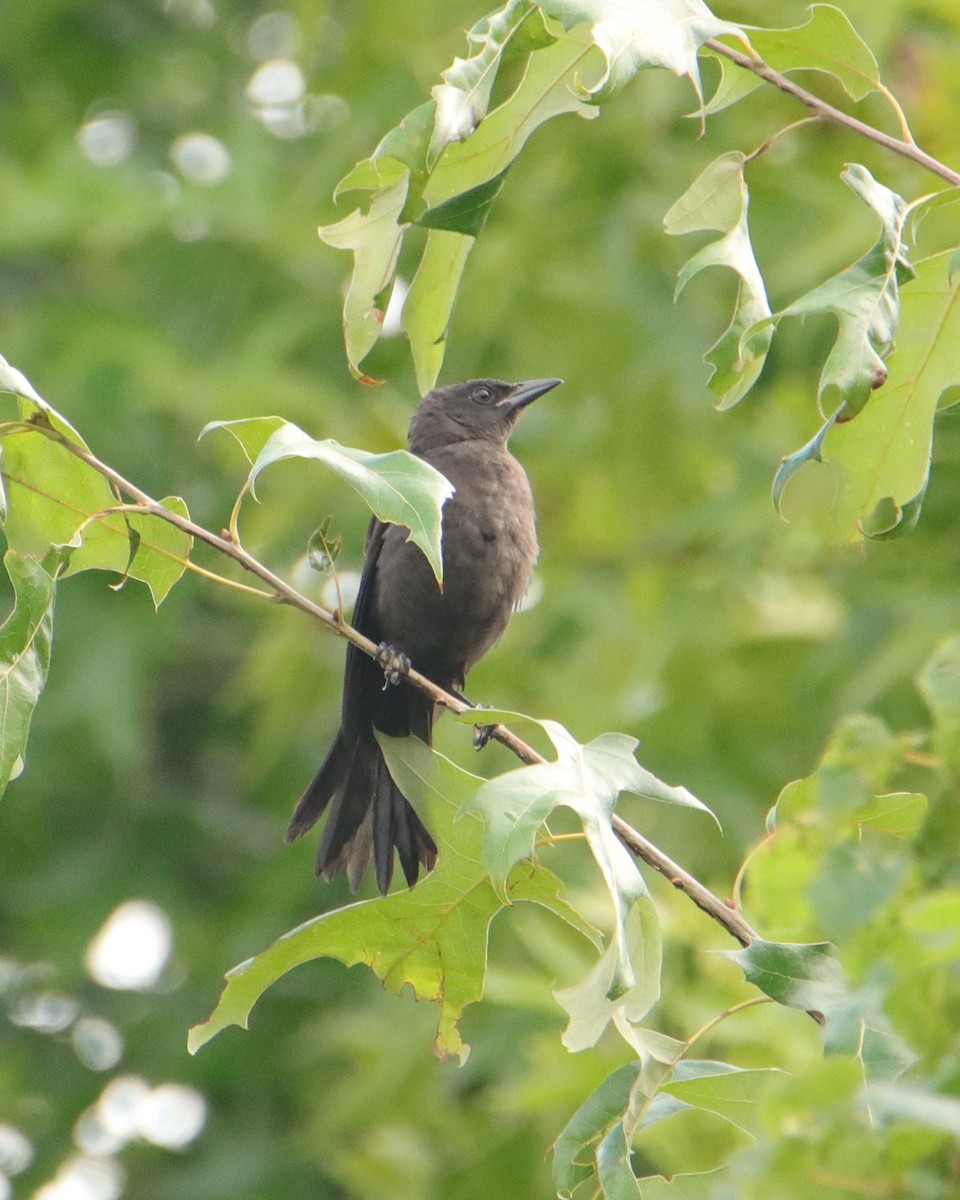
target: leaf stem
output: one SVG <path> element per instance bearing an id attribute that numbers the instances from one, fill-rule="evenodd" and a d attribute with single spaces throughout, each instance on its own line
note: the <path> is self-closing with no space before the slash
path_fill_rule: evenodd
<path id="1" fill-rule="evenodd" d="M 710 39 L 704 44 L 713 52 L 728 59 L 743 69 L 750 71 L 797 100 L 819 116 L 862 136 L 891 151 L 918 164 L 956 187 L 960 186 L 960 174 L 921 149 L 910 135 L 900 105 L 894 104 L 901 127 L 906 136 L 902 139 L 890 135 L 846 113 L 818 97 L 768 65 L 765 61 L 754 54 L 750 55 L 714 39 Z M 887 100 L 892 99 L 886 89 L 881 89 Z"/>
<path id="2" fill-rule="evenodd" d="M 220 536 L 156 501 L 110 466 L 46 422 L 36 421 L 29 424 L 30 429 L 58 443 L 133 500 L 135 510 L 161 519 L 238 563 L 243 569 L 267 585 L 269 592 L 240 585 L 241 590 L 294 607 L 317 620 L 326 628 L 349 641 L 372 658 L 377 656 L 378 646 L 355 629 L 296 590 L 229 537 Z M 628 850 L 666 878 L 745 947 L 759 936 L 732 905 L 718 897 L 615 813 L 612 818 L 612 827 Z M 458 714 L 472 711 L 474 706 L 441 688 L 411 667 L 406 679 L 436 703 Z M 494 725 L 492 736 L 528 765 L 543 763 L 547 760 L 504 725 Z M 201 569 L 200 573 L 231 586 L 239 586 L 219 576 Z"/>

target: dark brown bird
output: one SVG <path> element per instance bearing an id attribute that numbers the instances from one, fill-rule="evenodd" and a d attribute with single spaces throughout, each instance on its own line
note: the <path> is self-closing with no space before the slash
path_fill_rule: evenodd
<path id="1" fill-rule="evenodd" d="M 562 381 L 543 378 L 517 384 L 483 378 L 435 389 L 422 400 L 409 427 L 409 449 L 441 472 L 456 488 L 442 511 L 443 586 L 441 590 L 422 551 L 407 539 L 409 529 L 373 518 L 367 533 L 364 565 L 352 624 L 370 639 L 408 657 L 412 666 L 444 689 L 461 690 L 468 671 L 501 636 L 526 590 L 538 553 L 533 499 L 526 473 L 507 448 L 508 439 L 524 407 Z M 343 866 L 355 890 L 373 856 L 379 889 L 385 894 L 392 880 L 395 848 L 409 886 L 417 882 L 420 866 L 432 870 L 438 853 L 434 841 L 389 774 L 373 730 L 393 736 L 414 734 L 430 745 L 435 712 L 432 701 L 402 678 L 393 686 L 384 686 L 384 671 L 352 643 L 347 648 L 340 731 L 321 768 L 298 803 L 287 832 L 288 842 L 300 837 L 331 807 L 318 852 L 317 871 L 329 878 Z"/>

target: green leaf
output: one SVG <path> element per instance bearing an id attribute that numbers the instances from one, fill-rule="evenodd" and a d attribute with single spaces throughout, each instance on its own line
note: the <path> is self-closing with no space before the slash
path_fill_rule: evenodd
<path id="1" fill-rule="evenodd" d="M 4 436 L 2 468 L 7 504 L 3 524 L 8 546 L 19 553 L 43 560 L 53 547 L 70 547 L 70 552 L 62 556 L 60 578 L 94 568 L 111 571 L 147 583 L 157 607 L 182 575 L 192 547 L 192 538 L 161 518 L 139 513 L 103 513 L 119 504 L 117 496 L 102 474 L 45 434 L 40 426 L 27 425 Z M 81 448 L 87 448 L 74 429 L 36 394 L 25 378 L 0 359 L 0 384 L 19 387 L 19 411 L 27 422 L 36 415 Z M 173 496 L 161 503 L 185 517 L 189 516 L 185 503 Z"/>
<path id="2" fill-rule="evenodd" d="M 199 435 L 198 440 L 202 439 L 210 432 L 222 429 L 231 434 L 240 446 L 248 462 L 252 466 L 273 433 L 287 423 L 283 418 L 276 416 L 261 417 L 209 422 L 204 426 Z"/>
<path id="3" fill-rule="evenodd" d="M 846 942 L 853 932 L 865 926 L 900 887 L 909 868 L 909 861 L 902 848 L 887 838 L 879 845 L 876 836 L 856 841 L 846 840 L 829 847 L 820 865 L 817 877 L 811 884 L 807 894 L 824 935 L 840 943 Z"/>
<path id="4" fill-rule="evenodd" d="M 637 740 L 618 734 L 603 734 L 584 747 L 556 722 L 540 721 L 558 753 L 555 761 L 515 769 L 483 784 L 465 808 L 483 815 L 486 826 L 483 860 L 495 887 L 502 889 L 514 864 L 532 855 L 539 828 L 557 805 L 571 808 L 581 820 L 589 848 L 601 872 L 613 905 L 615 920 L 610 946 L 579 984 L 555 993 L 558 1001 L 571 1017 L 564 1038 L 569 1049 L 593 1046 L 610 1020 L 622 1016 L 629 1021 L 639 1021 L 659 996 L 660 953 L 659 930 L 640 870 L 611 827 L 611 816 L 621 790 L 709 811 L 685 789 L 668 786 L 639 765 L 634 756 Z M 497 720 L 510 715 L 482 710 L 483 720 Z M 460 721 L 475 721 L 478 714 L 461 714 Z"/>
<path id="5" fill-rule="evenodd" d="M 573 87 L 576 76 L 592 49 L 587 36 L 565 35 L 547 47 L 529 56 L 523 76 L 515 91 L 500 105 L 489 113 L 473 134 L 464 141 L 451 143 L 437 161 L 423 189 L 423 199 L 428 208 L 433 208 L 501 176 L 521 151 L 531 135 L 547 120 L 570 112 L 591 120 L 598 115 L 597 110 L 579 98 Z"/>
<path id="6" fill-rule="evenodd" d="M 829 1054 L 850 1056 L 856 1060 L 863 1079 L 869 1083 L 896 1080 L 917 1061 L 917 1056 L 900 1036 L 895 1033 L 882 1009 L 882 996 L 878 988 L 866 987 L 844 997 L 828 1015 L 825 1040 L 825 1051 Z"/>
<path id="7" fill-rule="evenodd" d="M 29 419 L 36 414 L 41 414 L 52 427 L 83 449 L 88 449 L 87 445 L 70 423 L 39 395 L 25 375 L 0 356 L 0 392 L 9 392 L 21 398 L 20 410 L 25 419 Z"/>
<path id="8" fill-rule="evenodd" d="M 448 200 L 433 208 L 426 210 L 416 222 L 422 227 L 469 235 L 474 239 L 482 230 L 494 201 L 502 190 L 507 174 L 506 170 L 499 175 Z"/>
<path id="9" fill-rule="evenodd" d="M 564 1128 L 552 1148 L 554 1163 L 554 1180 L 561 1196 L 569 1197 L 577 1186 L 594 1175 L 596 1168 L 596 1150 L 611 1128 L 622 1124 L 623 1116 L 629 1105 L 631 1094 L 640 1076 L 640 1063 L 634 1062 L 625 1065 L 614 1072 L 585 1100 Z"/>
<path id="10" fill-rule="evenodd" d="M 615 938 L 584 978 L 574 986 L 554 991 L 555 1000 L 567 1012 L 569 1020 L 562 1036 L 563 1045 L 572 1053 L 591 1048 L 595 1045 L 612 1020 L 631 1044 L 630 1026 L 643 1019 L 659 998 L 662 960 L 662 941 L 657 913 L 649 896 L 642 896 L 628 909 L 624 922 L 624 939 L 627 957 L 636 981 L 625 990 L 618 986 L 617 977 L 619 948 Z"/>
<path id="11" fill-rule="evenodd" d="M 384 309 L 380 299 L 393 279 L 403 235 L 399 219 L 407 199 L 408 177 L 406 172 L 375 195 L 366 214 L 358 209 L 337 223 L 320 227 L 318 231 L 322 240 L 333 248 L 353 251 L 354 267 L 344 304 L 343 319 L 344 337 L 349 367 L 355 377 L 363 379 L 359 365 L 379 338 L 384 317 Z"/>
<path id="12" fill-rule="evenodd" d="M 924 794 L 900 792 L 873 797 L 864 811 L 859 814 L 859 823 L 896 836 L 906 838 L 912 837 L 920 831 L 924 824 L 929 807 L 929 801 Z"/>
<path id="13" fill-rule="evenodd" d="M 845 13 L 833 5 L 816 4 L 809 7 L 810 16 L 804 25 L 785 29 L 750 29 L 749 38 L 752 48 L 768 65 L 783 74 L 798 70 L 813 70 L 834 75 L 853 100 L 860 100 L 881 86 L 877 61 L 872 52 L 853 27 Z M 732 65 L 729 60 L 707 48 L 705 52 L 714 57 L 720 72 L 720 80 L 714 93 L 703 109 L 704 116 L 716 113 L 732 105 L 763 86 L 765 81 L 752 72 Z"/>
<path id="14" fill-rule="evenodd" d="M 934 748 L 954 775 L 960 773 L 960 636 L 951 636 L 940 643 L 922 670 L 917 681 L 919 689 L 933 717 L 934 729 Z"/>
<path id="15" fill-rule="evenodd" d="M 746 36 L 739 26 L 715 18 L 702 0 L 660 0 L 655 4 L 625 4 L 620 0 L 541 0 L 540 7 L 547 15 L 558 18 L 567 30 L 579 24 L 589 24 L 592 38 L 604 57 L 604 68 L 598 77 L 582 89 L 595 101 L 606 99 L 621 88 L 643 67 L 665 67 L 678 76 L 688 76 L 700 99 L 701 91 L 698 58 L 699 47 L 707 40 L 725 34 L 747 43 Z"/>
<path id="16" fill-rule="evenodd" d="M 320 957 L 333 957 L 349 965 L 365 962 L 390 990 L 399 994 L 409 985 L 415 998 L 436 1003 L 438 1010 L 437 1053 L 442 1057 L 453 1054 L 464 1060 L 469 1050 L 458 1031 L 462 1010 L 482 997 L 490 920 L 507 904 L 525 900 L 546 907 L 592 938 L 593 930 L 562 900 L 559 881 L 550 871 L 530 863 L 515 868 L 501 896 L 492 886 L 479 861 L 483 827 L 475 816 L 458 817 L 458 810 L 481 781 L 412 737 L 405 739 L 380 738 L 391 773 L 428 825 L 441 851 L 436 869 L 414 889 L 400 891 L 324 914 L 287 933 L 268 949 L 229 972 L 222 997 L 208 1021 L 190 1031 L 189 1048 L 193 1053 L 228 1024 L 247 1025 L 250 1012 L 263 991 L 295 966 Z"/>
<path id="17" fill-rule="evenodd" d="M 393 279 L 399 250 L 407 224 L 417 220 L 438 233 L 428 238 L 421 265 L 405 307 L 404 319 L 422 391 L 428 390 L 438 376 L 444 352 L 446 330 L 467 254 L 487 215 L 507 169 L 531 135 L 545 120 L 570 111 L 589 118 L 598 114 L 576 94 L 573 80 L 592 47 L 589 39 L 572 36 L 555 37 L 533 28 L 525 41 L 522 34 L 532 22 L 521 18 L 525 5 L 513 2 L 480 24 L 484 46 L 473 59 L 455 61 L 441 95 L 451 108 L 442 114 L 435 99 L 413 111 L 381 141 L 372 157 L 359 163 L 338 185 L 337 194 L 354 190 L 372 192 L 366 211 L 359 208 L 339 223 L 322 227 L 319 235 L 329 245 L 354 252 L 354 272 L 344 308 L 345 341 L 350 368 L 359 378 L 359 365 L 380 336 L 383 317 L 382 299 Z M 447 141 L 457 120 L 470 125 L 489 100 L 488 86 L 515 38 L 532 51 L 517 89 L 461 140 Z"/>
<path id="18" fill-rule="evenodd" d="M 772 499 L 777 512 L 782 516 L 782 501 L 787 485 L 802 467 L 810 462 L 823 463 L 823 448 L 827 435 L 834 425 L 843 410 L 841 406 L 823 423 L 817 433 L 803 446 L 791 454 L 783 458 L 775 474 L 772 486 Z"/>
<path id="19" fill-rule="evenodd" d="M 127 574 L 149 586 L 155 606 L 159 607 L 174 585 L 183 575 L 192 550 L 193 537 L 164 519 L 147 514 L 132 513 L 127 515 L 128 525 L 138 536 L 136 551 L 127 568 Z M 159 501 L 163 507 L 189 520 L 189 511 L 182 497 L 172 496 Z"/>
<path id="20" fill-rule="evenodd" d="M 583 746 L 560 724 L 500 710 L 481 709 L 457 715 L 458 723 L 529 721 L 539 725 L 551 739 L 557 754 L 556 761 L 518 768 L 486 781 L 469 803 L 470 810 L 481 812 L 489 830 L 484 861 L 495 883 L 502 883 L 513 864 L 532 854 L 540 828 L 552 809 L 560 805 L 572 808 L 588 824 L 598 812 L 600 825 L 607 826 L 619 793 L 625 792 L 714 814 L 685 788 L 666 784 L 638 763 L 635 757 L 638 740 L 619 733 L 603 734 Z"/>
<path id="21" fill-rule="evenodd" d="M 669 1179 L 662 1176 L 646 1176 L 641 1179 L 643 1200 L 714 1200 L 722 1194 L 722 1186 L 724 1175 L 728 1173 L 727 1167 L 712 1171 L 672 1175 Z"/>
<path id="22" fill-rule="evenodd" d="M 738 402 L 753 385 L 763 368 L 773 334 L 772 327 L 763 323 L 771 312 L 762 278 L 751 246 L 747 221 L 749 198 L 743 171 L 746 159 L 739 151 L 721 155 L 709 165 L 664 216 L 664 228 L 669 235 L 708 230 L 719 232 L 725 236 L 706 245 L 686 263 L 679 273 L 676 291 L 677 296 L 693 276 L 709 266 L 725 266 L 735 271 L 740 279 L 734 313 L 730 324 L 704 358 L 712 368 L 709 385 L 718 397 L 717 407 L 723 411 Z"/>
<path id="23" fill-rule="evenodd" d="M 947 1133 L 954 1138 L 960 1138 L 960 1100 L 953 1096 L 942 1095 L 927 1088 L 898 1082 L 898 1083 L 871 1083 L 862 1090 L 862 1102 L 872 1120 L 885 1124 L 892 1122 L 910 1122 Z"/>
<path id="24" fill-rule="evenodd" d="M 750 946 L 742 950 L 721 952 L 742 967 L 748 981 L 780 1004 L 802 1010 L 826 1013 L 846 999 L 847 993 L 842 970 L 829 943 L 797 944 L 777 943 L 756 939 Z"/>
<path id="25" fill-rule="evenodd" d="M 442 583 L 442 505 L 453 493 L 453 487 L 438 471 L 423 460 L 404 450 L 375 454 L 343 446 L 332 440 L 315 440 L 294 424 L 285 422 L 274 430 L 263 444 L 249 473 L 248 485 L 252 494 L 257 478 L 267 466 L 292 457 L 321 461 L 348 482 L 361 495 L 379 519 L 409 528 L 409 539 L 422 549 L 438 581 Z"/>
<path id="26" fill-rule="evenodd" d="M 902 293 L 902 318 L 896 353 L 890 360 L 890 377 L 856 420 L 835 426 L 829 433 L 824 446 L 824 458 L 840 468 L 840 485 L 827 532 L 836 541 L 860 538 L 863 522 L 888 498 L 895 507 L 894 523 L 922 495 L 929 472 L 934 420 L 941 394 L 960 381 L 956 347 L 960 342 L 960 276 L 951 276 L 948 269 L 951 251 L 946 251 L 917 263 L 915 280 Z"/>
<path id="27" fill-rule="evenodd" d="M 818 388 L 818 400 L 822 412 L 839 404 L 842 410 L 836 422 L 848 422 L 864 408 L 873 391 L 882 386 L 889 375 L 885 360 L 891 352 L 900 318 L 900 284 L 915 274 L 905 259 L 904 225 L 910 208 L 900 196 L 878 183 L 864 167 L 854 163 L 847 167 L 840 178 L 881 218 L 881 237 L 861 259 L 778 312 L 748 328 L 742 336 L 746 345 L 783 317 L 830 313 L 837 318 L 839 333 L 822 370 Z M 905 499 L 913 499 L 920 489 L 918 484 Z"/>
<path id="28" fill-rule="evenodd" d="M 445 354 L 447 329 L 463 270 L 475 238 L 459 233 L 431 230 L 418 267 L 403 306 L 402 321 L 410 342 L 420 393 L 424 394 L 434 386 L 439 375 Z"/>
<path id="29" fill-rule="evenodd" d="M 880 86 L 879 68 L 873 53 L 857 32 L 844 12 L 830 4 L 811 5 L 809 18 L 803 25 L 785 29 L 750 29 L 750 44 L 769 66 L 782 73 L 798 70 L 815 70 L 833 75 L 853 100 L 860 101 Z"/>
<path id="30" fill-rule="evenodd" d="M 427 161 L 430 166 L 449 143 L 463 140 L 472 134 L 486 114 L 491 92 L 505 45 L 517 31 L 533 8 L 528 0 L 510 0 L 503 8 L 479 21 L 468 33 L 468 40 L 475 52 L 467 60 L 457 57 L 442 74 L 443 83 L 435 86 L 432 93 L 436 106 L 435 123 L 428 150 Z"/>
<path id="31" fill-rule="evenodd" d="M 8 549 L 4 557 L 4 564 L 14 591 L 14 606 L 0 626 L 0 794 L 21 771 L 32 716 L 45 684 L 50 662 L 56 575 L 35 559 Z M 55 555 L 47 561 L 52 565 Z"/>
<path id="32" fill-rule="evenodd" d="M 630 1148 L 622 1122 L 617 1122 L 601 1141 L 596 1151 L 597 1176 L 603 1195 L 608 1200 L 641 1200 L 641 1192 L 631 1166 Z"/>
<path id="33" fill-rule="evenodd" d="M 855 1056 L 866 1080 L 886 1080 L 898 1078 L 917 1058 L 903 1040 L 893 1032 L 881 1008 L 881 997 L 869 988 L 856 993 L 850 990 L 839 962 L 833 956 L 832 947 L 826 943 L 801 945 L 769 942 L 757 939 L 747 949 L 723 953 L 741 966 L 748 980 L 776 1001 L 787 1006 L 822 1014 L 825 1026 L 825 1048 L 828 1053 Z"/>
<path id="34" fill-rule="evenodd" d="M 669 1081 L 661 1085 L 660 1092 L 682 1102 L 687 1106 L 711 1112 L 755 1138 L 762 1129 L 760 1106 L 772 1081 L 783 1075 L 776 1069 L 744 1069 L 722 1062 L 707 1060 L 686 1060 L 677 1064 Z"/>

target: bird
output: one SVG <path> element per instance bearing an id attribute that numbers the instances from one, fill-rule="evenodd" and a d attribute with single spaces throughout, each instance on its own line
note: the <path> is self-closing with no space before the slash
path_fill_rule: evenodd
<path id="1" fill-rule="evenodd" d="M 410 665 L 445 690 L 461 692 L 469 670 L 498 641 L 526 591 L 539 553 L 533 497 L 527 474 L 506 445 L 521 414 L 530 403 L 563 382 L 552 377 L 514 383 L 482 378 L 435 388 L 422 399 L 409 423 L 408 450 L 441 472 L 455 488 L 442 509 L 443 584 L 441 588 L 422 550 L 409 540 L 409 528 L 372 518 L 366 535 L 363 566 L 352 625 L 381 648 L 376 660 L 351 643 L 347 647 L 339 732 L 322 765 L 299 800 L 285 836 L 290 843 L 304 834 L 330 809 L 316 859 L 316 872 L 329 880 L 343 867 L 354 893 L 373 860 L 378 888 L 384 895 L 390 890 L 396 854 L 409 887 L 436 865 L 437 845 L 389 772 L 374 731 L 397 737 L 413 734 L 429 745 L 436 713 L 433 701 L 403 678 Z"/>

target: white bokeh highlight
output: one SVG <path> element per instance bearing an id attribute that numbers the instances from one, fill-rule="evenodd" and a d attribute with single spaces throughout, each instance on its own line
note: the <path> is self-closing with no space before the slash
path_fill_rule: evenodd
<path id="1" fill-rule="evenodd" d="M 120 905 L 108 918 L 88 947 L 85 957 L 85 965 L 91 977 L 102 986 L 117 990 L 145 990 L 157 985 L 172 952 L 173 938 L 171 923 L 165 912 L 153 902 L 142 900 L 130 900 Z"/>
<path id="2" fill-rule="evenodd" d="M 171 145 L 169 155 L 173 164 L 187 180 L 205 186 L 214 186 L 225 181 L 232 169 L 232 160 L 229 150 L 220 140 L 206 133 L 194 132 L 181 135 Z"/>

